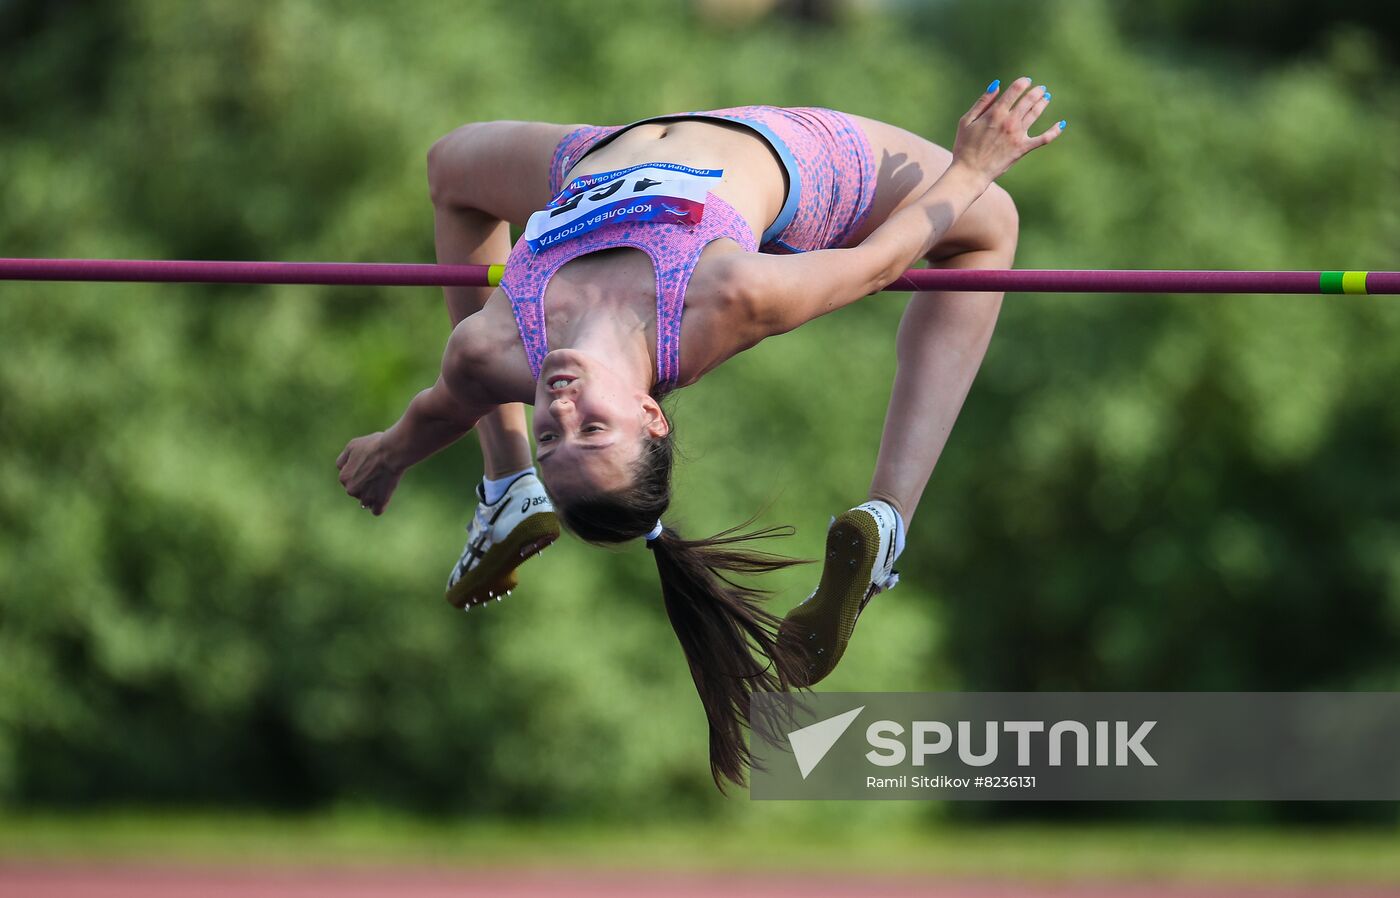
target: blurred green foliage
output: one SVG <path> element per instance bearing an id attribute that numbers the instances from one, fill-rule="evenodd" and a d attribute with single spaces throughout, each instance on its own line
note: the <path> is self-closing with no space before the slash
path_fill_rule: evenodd
<path id="1" fill-rule="evenodd" d="M 524 569 L 524 585 L 503 605 L 463 619 L 438 598 L 470 511 L 480 455 L 471 438 L 410 473 L 385 518 L 370 519 L 340 492 L 332 462 L 347 438 L 385 426 L 435 373 L 449 324 L 436 290 L 12 284 L 0 286 L 0 803 L 16 806 L 132 802 L 302 807 L 364 803 L 489 815 L 821 817 L 830 807 L 726 804 L 709 784 L 703 719 L 641 548 L 604 553 L 568 540 Z M 432 260 L 423 154 L 435 138 L 463 121 L 506 118 L 613 123 L 672 110 L 755 103 L 827 105 L 893 122 L 944 144 L 986 82 L 1028 72 L 1051 86 L 1068 134 L 1002 179 L 1022 210 L 1021 267 L 1397 268 L 1400 113 L 1382 40 L 1352 21 L 1278 57 L 1175 35 L 1159 1 L 1148 36 L 1130 6 L 1086 0 L 950 3 L 844 15 L 829 28 L 770 18 L 727 26 L 672 2 L 424 3 L 0 1 L 0 241 L 7 256 Z M 912 530 L 900 588 L 876 602 L 828 689 L 1393 689 L 1400 685 L 1400 404 L 1400 303 L 1367 297 L 1010 296 L 990 354 Z M 721 529 L 766 506 L 765 521 L 797 523 L 791 554 L 818 556 L 828 516 L 863 498 L 879 437 L 901 299 L 885 295 L 759 347 L 678 398 L 678 513 L 692 531 Z M 773 578 L 780 611 L 807 594 L 817 572 L 811 567 Z M 849 819 L 908 817 L 938 810 L 873 803 L 841 811 Z"/>

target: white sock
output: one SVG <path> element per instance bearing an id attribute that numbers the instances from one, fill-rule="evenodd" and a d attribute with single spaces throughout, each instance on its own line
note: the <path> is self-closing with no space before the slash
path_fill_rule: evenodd
<path id="1" fill-rule="evenodd" d="M 890 502 L 883 502 L 890 508 L 894 515 L 896 522 L 896 528 L 894 546 L 895 561 L 903 551 L 905 546 L 906 538 L 906 526 L 902 517 Z"/>
<path id="2" fill-rule="evenodd" d="M 499 478 L 491 479 L 483 476 L 482 485 L 486 505 L 494 504 L 502 498 L 512 483 L 520 477 L 528 473 L 536 473 L 534 466 L 528 466 L 517 471 L 506 474 Z"/>
<path id="3" fill-rule="evenodd" d="M 896 522 L 894 538 L 894 556 L 896 560 L 904 550 L 906 539 L 906 525 L 898 510 L 889 502 L 879 499 L 872 499 L 863 504 L 868 506 L 877 503 L 884 505 L 889 509 Z M 877 523 L 880 517 L 876 516 Z M 836 521 L 833 516 L 832 521 Z"/>

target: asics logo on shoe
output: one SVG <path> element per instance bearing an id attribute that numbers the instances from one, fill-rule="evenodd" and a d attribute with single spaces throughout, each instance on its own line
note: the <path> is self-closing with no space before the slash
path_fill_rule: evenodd
<path id="1" fill-rule="evenodd" d="M 538 496 L 534 497 L 527 497 L 522 500 L 521 513 L 528 512 L 530 508 L 542 505 L 548 504 L 549 500 L 546 496 Z"/>

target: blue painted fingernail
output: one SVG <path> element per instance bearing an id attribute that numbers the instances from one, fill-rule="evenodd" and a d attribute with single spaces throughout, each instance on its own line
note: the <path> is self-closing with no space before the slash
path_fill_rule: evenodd
<path id="1" fill-rule="evenodd" d="M 988 85 L 986 92 L 989 93 L 996 91 L 999 87 L 1000 83 L 1000 79 L 996 79 Z"/>
<path id="2" fill-rule="evenodd" d="M 1044 95 L 1044 99 L 1047 101 L 1051 100 L 1052 95 L 1051 93 L 1047 91 Z"/>
<path id="3" fill-rule="evenodd" d="M 1062 130 L 1067 127 L 1067 123 L 1065 120 L 1061 120 L 1058 124 L 1058 127 Z"/>

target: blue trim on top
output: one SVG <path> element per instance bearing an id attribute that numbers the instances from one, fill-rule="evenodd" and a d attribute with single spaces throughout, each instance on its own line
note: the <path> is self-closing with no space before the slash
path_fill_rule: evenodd
<path id="1" fill-rule="evenodd" d="M 767 142 L 778 157 L 787 177 L 788 187 L 784 204 L 777 217 L 764 231 L 758 242 L 760 247 L 770 243 L 783 233 L 795 216 L 800 203 L 801 193 L 801 177 L 795 158 L 787 144 L 767 124 L 737 116 L 721 116 L 702 112 L 665 115 L 646 118 L 623 126 L 590 146 L 576 159 L 565 161 L 569 167 L 561 176 L 561 181 L 582 158 L 610 142 L 625 131 L 640 124 L 683 119 L 704 119 L 741 125 L 752 130 Z"/>
<path id="2" fill-rule="evenodd" d="M 787 174 L 789 184 L 785 202 L 776 219 L 764 232 L 759 241 L 761 247 L 777 238 L 788 227 L 795 215 L 799 205 L 801 192 L 801 177 L 796 161 L 789 147 L 769 126 L 760 122 L 736 117 L 732 119 L 721 117 L 711 117 L 729 121 L 736 121 L 752 129 L 765 139 L 777 154 Z"/>

